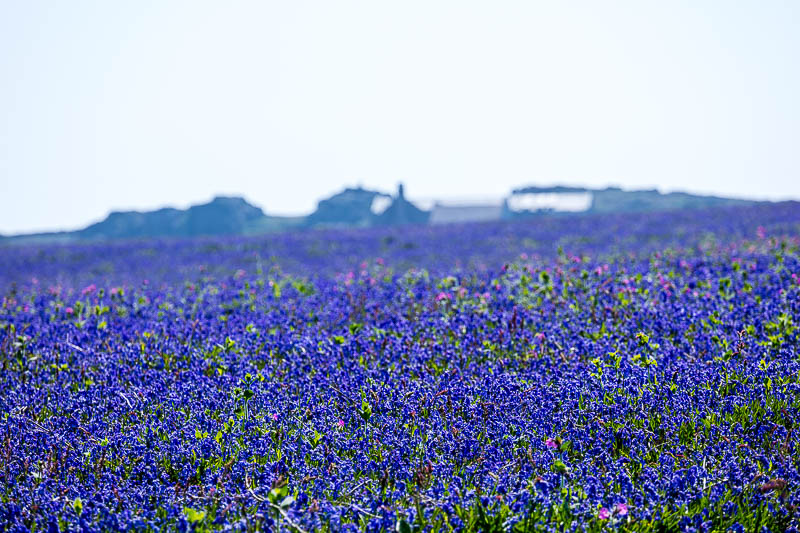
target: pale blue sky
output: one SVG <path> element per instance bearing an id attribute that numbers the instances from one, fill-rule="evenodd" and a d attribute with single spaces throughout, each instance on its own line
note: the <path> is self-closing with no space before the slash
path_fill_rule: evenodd
<path id="1" fill-rule="evenodd" d="M 110 209 L 182 206 L 207 200 L 217 193 L 241 194 L 273 215 L 310 212 L 318 199 L 348 184 L 391 190 L 402 179 L 410 197 L 503 195 L 516 185 L 553 183 L 647 187 L 762 198 L 800 198 L 800 3 L 791 1 L 580 2 L 574 1 L 300 1 L 72 1 L 0 0 L 0 233 L 79 227 L 103 217 Z"/>

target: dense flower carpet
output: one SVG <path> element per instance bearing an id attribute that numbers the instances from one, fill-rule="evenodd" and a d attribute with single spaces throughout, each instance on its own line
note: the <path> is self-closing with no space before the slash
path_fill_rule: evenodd
<path id="1" fill-rule="evenodd" d="M 0 260 L 0 531 L 479 531 L 797 531 L 800 516 L 800 204 L 784 203 L 713 211 L 567 218 L 544 217 L 517 222 L 434 227 L 319 231 L 266 237 L 2 247 Z"/>

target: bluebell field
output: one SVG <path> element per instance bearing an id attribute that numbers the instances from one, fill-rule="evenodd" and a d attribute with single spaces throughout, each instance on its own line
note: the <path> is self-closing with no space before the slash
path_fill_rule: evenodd
<path id="1" fill-rule="evenodd" d="M 800 522 L 800 203 L 779 204 L 704 211 L 561 218 L 454 226 L 311 232 L 263 237 L 14 247 L 0 247 L 0 531 L 529 531 L 796 531 Z"/>

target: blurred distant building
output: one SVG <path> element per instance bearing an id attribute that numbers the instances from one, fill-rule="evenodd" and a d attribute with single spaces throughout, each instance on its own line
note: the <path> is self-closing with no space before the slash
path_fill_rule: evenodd
<path id="1" fill-rule="evenodd" d="M 368 190 L 360 187 L 346 188 L 342 191 L 326 199 L 320 200 L 315 211 L 307 217 L 307 225 L 313 227 L 367 227 L 372 224 L 374 215 L 373 208 L 376 202 L 391 201 L 391 197 L 387 194 L 378 191 Z"/>
<path id="2" fill-rule="evenodd" d="M 578 191 L 576 192 L 532 192 L 514 193 L 507 199 L 508 209 L 513 213 L 518 213 L 546 211 L 557 212 L 578 212 L 587 211 L 591 208 L 593 200 L 593 193 L 589 191 Z"/>
<path id="3" fill-rule="evenodd" d="M 382 210 L 383 204 L 379 205 L 373 204 L 373 212 L 376 216 L 375 220 L 375 224 L 381 226 L 415 224 L 423 224 L 429 222 L 429 213 L 421 209 L 406 199 L 405 195 L 404 186 L 400 182 L 396 196 Z"/>
<path id="4" fill-rule="evenodd" d="M 593 192 L 585 190 L 561 188 L 557 189 L 548 189 L 515 191 L 507 198 L 474 200 L 448 201 L 447 203 L 435 202 L 431 208 L 429 223 L 434 224 L 492 221 L 533 214 L 558 213 L 570 213 L 587 211 L 591 208 L 593 200 Z"/>
<path id="5" fill-rule="evenodd" d="M 467 222 L 475 222 L 499 220 L 503 218 L 505 210 L 503 201 L 499 201 L 491 204 L 449 204 L 435 203 L 431 211 L 429 220 L 431 224 L 443 224 Z"/>

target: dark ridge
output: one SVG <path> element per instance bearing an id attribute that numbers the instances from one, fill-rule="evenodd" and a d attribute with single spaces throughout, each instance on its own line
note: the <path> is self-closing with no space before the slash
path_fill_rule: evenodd
<path id="1" fill-rule="evenodd" d="M 185 238 L 224 235 L 250 235 L 309 228 L 349 228 L 430 224 L 442 219 L 432 217 L 440 207 L 434 207 L 432 212 L 421 209 L 406 198 L 404 189 L 401 183 L 394 197 L 384 192 L 357 187 L 344 189 L 328 198 L 320 200 L 315 211 L 307 216 L 290 217 L 268 216 L 262 210 L 240 197 L 218 196 L 208 203 L 191 206 L 187 209 L 165 208 L 149 211 L 114 211 L 103 220 L 78 231 L 52 232 L 0 237 L 2 243 L 59 243 L 79 241 L 161 238 Z M 568 216 L 599 213 L 652 212 L 682 209 L 701 209 L 758 203 L 750 200 L 697 195 L 682 192 L 662 193 L 657 190 L 623 190 L 617 187 L 598 189 L 560 185 L 550 186 L 531 185 L 514 189 L 501 205 L 452 206 L 448 209 L 463 209 L 463 222 L 486 220 L 489 212 L 492 220 L 551 215 Z M 593 196 L 587 211 L 570 212 L 549 208 L 511 211 L 508 200 L 513 196 L 544 193 L 559 194 L 589 193 Z M 373 211 L 373 202 L 379 198 L 392 199 L 387 208 L 381 212 Z"/>

